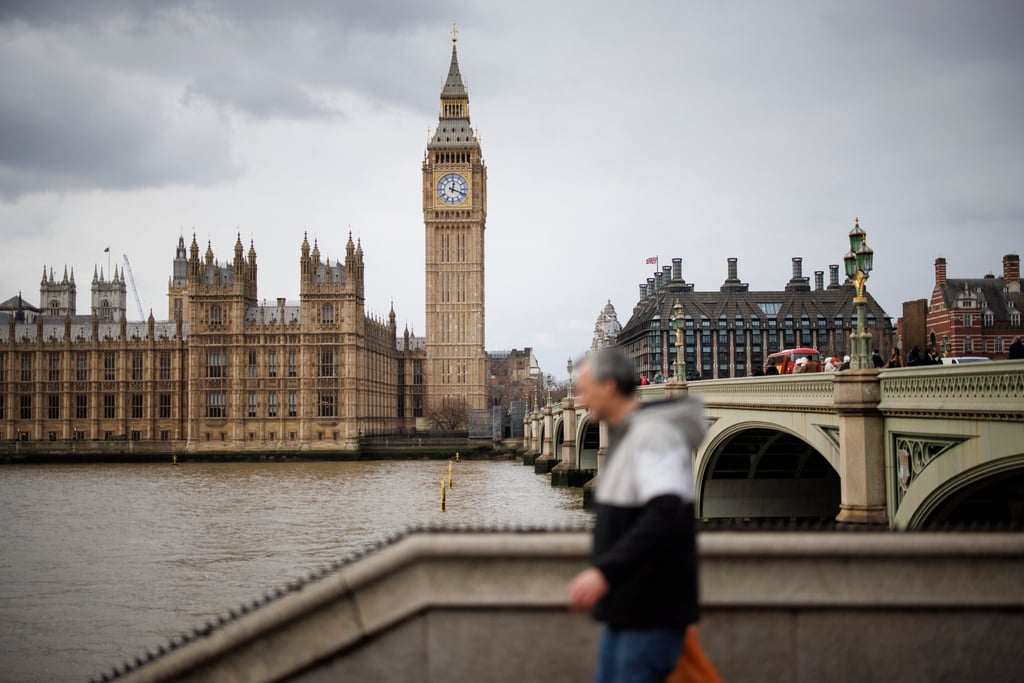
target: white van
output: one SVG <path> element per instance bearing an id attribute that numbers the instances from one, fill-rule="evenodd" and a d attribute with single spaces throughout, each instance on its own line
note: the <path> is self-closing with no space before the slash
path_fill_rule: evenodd
<path id="1" fill-rule="evenodd" d="M 963 357 L 946 357 L 942 358 L 943 365 L 952 365 L 982 362 L 990 362 L 991 359 L 984 357 L 965 356 Z"/>

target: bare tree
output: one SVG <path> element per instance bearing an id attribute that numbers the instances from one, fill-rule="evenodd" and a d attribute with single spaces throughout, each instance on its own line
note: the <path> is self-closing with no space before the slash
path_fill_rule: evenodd
<path id="1" fill-rule="evenodd" d="M 436 399 L 430 402 L 426 417 L 434 428 L 443 431 L 453 432 L 465 427 L 467 423 L 468 406 L 464 397 L 447 397 L 442 399 Z"/>

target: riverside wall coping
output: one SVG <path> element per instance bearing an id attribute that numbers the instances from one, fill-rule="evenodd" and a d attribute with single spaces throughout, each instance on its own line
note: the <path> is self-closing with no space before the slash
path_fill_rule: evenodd
<path id="1" fill-rule="evenodd" d="M 437 529 L 417 531 L 393 538 L 365 554 L 338 563 L 228 614 L 161 648 L 103 676 L 131 682 L 198 681 L 279 681 L 348 650 L 374 646 L 375 636 L 436 610 L 471 610 L 475 615 L 488 612 L 565 613 L 566 585 L 575 572 L 587 565 L 591 538 L 586 530 L 514 531 Z M 705 612 L 744 610 L 905 612 L 909 610 L 1024 611 L 1024 534 L 991 532 L 923 533 L 815 531 L 713 531 L 699 534 L 702 605 Z M 592 621 L 580 615 L 579 629 L 593 629 Z"/>

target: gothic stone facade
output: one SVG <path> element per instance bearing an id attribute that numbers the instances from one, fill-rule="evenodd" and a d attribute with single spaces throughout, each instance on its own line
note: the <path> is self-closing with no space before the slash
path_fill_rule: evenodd
<path id="1" fill-rule="evenodd" d="M 274 306 L 258 304 L 256 251 L 251 244 L 246 255 L 239 238 L 228 265 L 217 262 L 210 246 L 202 259 L 194 237 L 189 254 L 180 239 L 169 289 L 171 321 L 135 323 L 105 320 L 106 306 L 84 317 L 67 308 L 63 317 L 41 314 L 28 324 L 9 314 L 0 326 L 0 441 L 185 441 L 190 450 L 303 449 L 348 450 L 356 448 L 361 437 L 412 430 L 423 403 L 423 346 L 407 333 L 397 341 L 394 310 L 382 321 L 365 314 L 363 252 L 349 237 L 344 263 L 321 260 L 318 246 L 303 240 L 300 259 L 301 297 L 297 306 L 279 298 Z M 43 292 L 53 296 L 53 285 L 44 278 Z"/>
<path id="2" fill-rule="evenodd" d="M 486 187 L 487 175 L 479 140 L 470 122 L 468 93 L 462 80 L 453 37 L 450 70 L 441 94 L 438 126 L 429 143 L 422 166 L 423 204 L 426 244 L 426 326 L 427 378 L 433 410 L 441 409 L 444 403 L 464 404 L 470 411 L 487 408 L 488 358 L 485 350 L 484 275 L 484 239 L 487 199 Z"/>
<path id="3" fill-rule="evenodd" d="M 398 433 L 411 426 L 398 414 L 398 366 L 406 360 L 397 350 L 394 310 L 385 321 L 375 319 L 365 313 L 363 251 L 349 236 L 343 263 L 322 260 L 318 245 L 303 240 L 300 259 L 300 302 L 294 306 L 279 298 L 274 305 L 259 305 L 256 290 L 256 254 L 252 246 L 244 256 L 241 240 L 236 242 L 233 261 L 224 267 L 215 262 L 210 248 L 201 260 L 194 239 L 188 259 L 187 298 L 184 308 L 189 328 L 187 439 L 194 449 L 230 447 L 236 449 L 259 444 L 300 445 L 304 448 L 355 449 L 361 436 Z"/>

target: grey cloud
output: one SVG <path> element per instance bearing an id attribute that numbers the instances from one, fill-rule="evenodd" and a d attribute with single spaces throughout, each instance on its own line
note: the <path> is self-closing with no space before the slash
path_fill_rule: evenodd
<path id="1" fill-rule="evenodd" d="M 165 19 L 170 15 L 181 13 L 197 16 L 221 17 L 237 23 L 249 24 L 298 18 L 311 19 L 317 23 L 334 22 L 374 30 L 419 24 L 436 18 L 437 13 L 430 5 L 419 0 L 388 0 L 368 2 L 339 2 L 335 0 L 219 0 L 84 0 L 69 2 L 65 0 L 1 0 L 0 5 L 0 21 L 22 21 L 38 25 L 98 24 L 117 17 L 143 24 Z"/>
<path id="2" fill-rule="evenodd" d="M 229 132 L 215 117 L 181 117 L 179 112 L 169 112 L 166 104 L 143 90 L 127 90 L 105 72 L 27 58 L 6 45 L 0 48 L 0 128 L 0 197 L 9 199 L 36 191 L 62 191 L 78 189 L 124 189 L 179 184 L 211 184 L 236 176 L 238 170 L 232 159 Z"/>
<path id="3" fill-rule="evenodd" d="M 228 107 L 240 112 L 259 118 L 279 116 L 298 119 L 309 118 L 335 119 L 342 116 L 342 111 L 314 97 L 302 87 L 280 76 L 271 74 L 228 74 L 222 73 L 202 76 L 186 87 L 184 96 L 185 102 L 195 98 L 203 99 L 217 106 Z"/>

